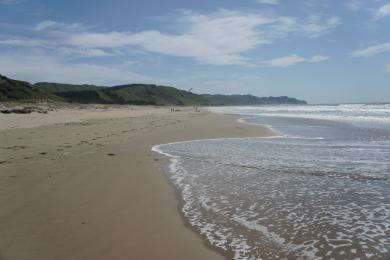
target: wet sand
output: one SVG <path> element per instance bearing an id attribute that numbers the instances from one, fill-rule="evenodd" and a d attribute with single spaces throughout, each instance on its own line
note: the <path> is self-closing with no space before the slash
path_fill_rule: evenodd
<path id="1" fill-rule="evenodd" d="M 233 117 L 202 112 L 195 112 L 189 108 L 183 108 L 176 112 L 170 112 L 170 108 L 117 106 L 94 106 L 56 108 L 47 114 L 9 115 L 0 115 L 0 260 L 35 259 L 39 260 L 70 259 L 223 259 L 222 255 L 211 249 L 209 245 L 187 226 L 178 209 L 179 205 L 174 189 L 169 183 L 164 173 L 167 158 L 151 151 L 151 147 L 161 143 L 208 138 L 266 136 L 274 133 L 266 127 L 241 124 Z"/>

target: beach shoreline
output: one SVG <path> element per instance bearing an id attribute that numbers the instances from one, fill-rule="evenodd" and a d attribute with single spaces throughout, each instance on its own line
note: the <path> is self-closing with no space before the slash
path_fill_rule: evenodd
<path id="1" fill-rule="evenodd" d="M 0 115 L 0 138 L 1 144 L 0 163 L 0 234 L 0 259 L 185 259 L 222 259 L 220 250 L 213 248 L 186 223 L 181 213 L 180 202 L 164 171 L 169 159 L 150 150 L 153 146 L 166 143 L 199 139 L 270 136 L 275 134 L 270 128 L 263 126 L 240 124 L 236 117 L 203 112 L 196 112 L 191 108 L 178 108 L 175 113 L 166 107 L 110 106 L 86 106 L 79 108 L 71 107 L 59 108 L 46 114 L 12 115 Z"/>

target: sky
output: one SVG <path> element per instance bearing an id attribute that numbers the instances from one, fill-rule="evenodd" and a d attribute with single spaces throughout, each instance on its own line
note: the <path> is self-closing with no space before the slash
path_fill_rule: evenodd
<path id="1" fill-rule="evenodd" d="M 278 96 L 285 95 L 303 99 L 311 103 L 371 102 L 390 102 L 390 1 L 386 0 L 168 0 L 161 1 L 134 0 L 0 0 L 0 74 L 13 78 L 35 83 L 40 81 L 105 85 L 111 86 L 132 83 L 148 83 L 173 86 L 185 90 L 192 88 L 194 93 L 249 94 L 261 96 Z"/>

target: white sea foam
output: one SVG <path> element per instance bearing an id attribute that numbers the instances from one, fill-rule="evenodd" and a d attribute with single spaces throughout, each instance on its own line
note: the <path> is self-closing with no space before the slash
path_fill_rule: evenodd
<path id="1" fill-rule="evenodd" d="M 345 254 L 351 256 L 362 256 L 362 250 L 368 254 L 387 254 L 389 250 L 390 212 L 388 182 L 375 180 L 380 173 L 371 180 L 371 174 L 361 177 L 349 176 L 347 171 L 336 174 L 330 170 L 344 167 L 344 160 L 325 160 L 324 165 L 319 161 L 312 164 L 301 160 L 310 152 L 314 159 L 320 155 L 312 148 L 295 153 L 297 148 L 288 147 L 294 144 L 305 147 L 301 142 L 324 142 L 323 140 L 286 138 L 246 138 L 242 139 L 227 139 L 199 140 L 192 142 L 181 142 L 157 146 L 152 149 L 172 158 L 168 175 L 178 189 L 184 201 L 183 212 L 190 224 L 209 240 L 211 244 L 226 250 L 233 250 L 237 259 L 255 259 L 260 256 L 266 258 L 276 254 L 299 257 L 313 258 L 328 254 L 329 250 L 334 257 L 340 257 Z M 316 144 L 317 152 L 325 154 L 333 147 L 325 145 L 323 149 Z M 322 172 L 312 173 L 309 169 L 315 170 L 324 167 Z M 329 233 L 322 234 L 323 229 L 330 229 Z M 299 169 L 301 162 L 306 166 Z M 361 164 L 355 167 L 364 168 Z"/>
<path id="2" fill-rule="evenodd" d="M 390 124 L 390 104 L 378 105 L 356 104 L 351 104 L 349 105 L 341 105 L 333 106 L 335 105 L 311 106 L 287 106 L 283 105 L 277 106 L 261 106 L 249 107 L 245 106 L 237 107 L 211 107 L 205 108 L 208 110 L 219 113 L 244 115 L 249 116 L 285 117 L 296 118 L 318 119 L 323 120 L 334 120 L 350 122 L 373 122 Z"/>
<path id="3" fill-rule="evenodd" d="M 232 253 L 235 259 L 286 258 L 312 259 L 333 258 L 345 259 L 390 258 L 390 142 L 386 139 L 367 138 L 363 135 L 353 139 L 331 139 L 320 137 L 290 134 L 286 132 L 284 136 L 269 138 L 233 138 L 187 141 L 155 146 L 152 150 L 171 157 L 168 176 L 174 184 L 183 200 L 183 213 L 191 225 L 213 245 Z M 362 108 L 359 106 L 346 106 L 350 110 Z M 386 113 L 377 107 L 377 113 Z M 247 108 L 254 111 L 258 108 Z"/>

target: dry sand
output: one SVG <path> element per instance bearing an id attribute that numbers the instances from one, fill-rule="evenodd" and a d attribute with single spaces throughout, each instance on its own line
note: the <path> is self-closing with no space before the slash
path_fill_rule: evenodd
<path id="1" fill-rule="evenodd" d="M 177 141 L 207 138 L 257 136 L 273 135 L 272 131 L 265 127 L 240 124 L 235 117 L 212 114 L 207 112 L 194 112 L 188 107 L 172 113 L 169 108 L 141 107 L 129 107 L 90 106 L 79 108 L 74 107 L 60 108 L 45 114 L 14 115 L 0 115 L 0 259 L 6 260 L 117 259 L 223 259 L 222 255 L 211 249 L 209 245 L 187 226 L 179 212 L 179 206 L 174 189 L 169 183 L 162 170 L 168 159 L 150 150 L 153 145 Z"/>

